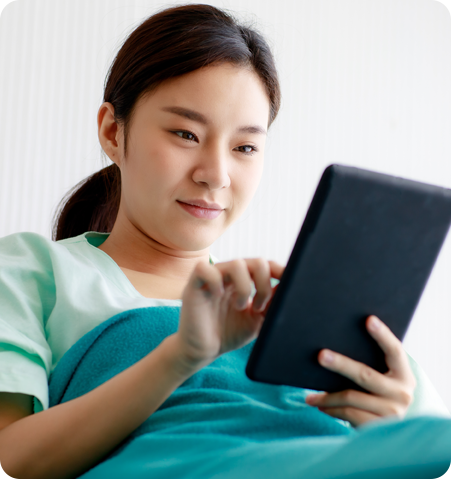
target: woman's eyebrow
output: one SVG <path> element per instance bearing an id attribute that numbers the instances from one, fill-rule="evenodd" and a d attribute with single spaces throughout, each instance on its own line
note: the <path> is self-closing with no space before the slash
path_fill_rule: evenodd
<path id="1" fill-rule="evenodd" d="M 188 119 L 207 125 L 208 121 L 206 117 L 200 113 L 186 108 L 174 106 L 164 107 L 160 109 L 166 112 L 173 113 Z"/>
<path id="2" fill-rule="evenodd" d="M 239 127 L 236 131 L 241 132 L 255 134 L 261 134 L 266 135 L 267 133 L 267 131 L 265 129 L 260 126 L 256 125 L 250 125 L 248 126 Z"/>
<path id="3" fill-rule="evenodd" d="M 166 107 L 162 107 L 161 110 L 166 112 L 173 113 L 193 121 L 195 121 L 205 125 L 209 123 L 206 117 L 200 113 L 193 110 L 181 107 L 173 106 Z M 238 127 L 237 132 L 254 133 L 267 135 L 267 131 L 262 127 L 258 125 L 251 125 L 247 126 Z"/>

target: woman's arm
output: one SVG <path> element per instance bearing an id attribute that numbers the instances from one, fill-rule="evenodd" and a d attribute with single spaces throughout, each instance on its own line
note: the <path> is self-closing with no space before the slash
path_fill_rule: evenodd
<path id="1" fill-rule="evenodd" d="M 214 265 L 199 262 L 193 271 L 184 291 L 178 331 L 164 339 L 162 343 L 141 360 L 88 393 L 77 398 L 15 421 L 0 431 L 0 461 L 4 470 L 10 475 L 22 479 L 68 479 L 77 477 L 98 464 L 151 415 L 157 410 L 170 394 L 194 374 L 224 353 L 244 346 L 257 337 L 276 288 L 271 287 L 271 278 L 280 279 L 285 267 L 273 261 L 268 261 L 262 258 L 240 259 Z M 251 281 L 255 282 L 257 292 L 253 301 L 249 301 Z"/>
<path id="2" fill-rule="evenodd" d="M 21 393 L 0 392 L 0 431 L 16 421 L 32 414 L 33 414 L 33 396 Z"/>
<path id="3" fill-rule="evenodd" d="M 180 347 L 175 334 L 166 338 L 161 344 L 142 359 L 127 369 L 83 396 L 17 420 L 0 431 L 0 460 L 3 470 L 11 476 L 23 479 L 68 479 L 77 477 L 96 465 L 149 417 L 169 397 L 171 393 L 199 369 L 197 365 L 186 363 L 180 353 Z"/>

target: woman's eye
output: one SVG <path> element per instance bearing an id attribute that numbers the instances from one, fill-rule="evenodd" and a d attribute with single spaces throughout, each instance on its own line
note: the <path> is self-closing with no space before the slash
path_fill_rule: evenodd
<path id="1" fill-rule="evenodd" d="M 242 149 L 241 152 L 247 154 L 252 154 L 257 151 L 257 148 L 254 147 L 250 145 L 246 145 L 238 147 L 238 149 Z"/>
<path id="2" fill-rule="evenodd" d="M 195 135 L 190 132 L 186 131 L 176 131 L 174 132 L 182 138 L 191 141 L 196 139 Z"/>

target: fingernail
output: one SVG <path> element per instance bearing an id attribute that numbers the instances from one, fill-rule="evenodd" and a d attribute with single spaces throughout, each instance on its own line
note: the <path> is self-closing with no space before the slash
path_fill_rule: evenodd
<path id="1" fill-rule="evenodd" d="M 237 307 L 239 310 L 243 310 L 247 306 L 248 300 L 249 299 L 239 299 L 237 302 Z"/>
<path id="2" fill-rule="evenodd" d="M 322 357 L 322 361 L 326 363 L 332 363 L 334 359 L 334 355 L 331 351 L 327 351 L 325 352 L 324 352 Z"/>
<path id="3" fill-rule="evenodd" d="M 369 326 L 372 331 L 376 331 L 380 328 L 381 322 L 377 317 L 373 316 L 370 321 L 370 322 Z"/>
<path id="4" fill-rule="evenodd" d="M 195 287 L 196 288 L 201 289 L 206 283 L 203 279 L 199 278 L 196 278 Z"/>
<path id="5" fill-rule="evenodd" d="M 315 395 L 311 395 L 313 396 L 307 396 L 306 398 L 306 402 L 309 404 L 314 404 L 318 402 L 319 400 L 319 396 Z"/>
<path id="6" fill-rule="evenodd" d="M 263 310 L 263 304 L 262 300 L 256 300 L 253 306 L 254 311 L 258 311 L 259 312 Z"/>

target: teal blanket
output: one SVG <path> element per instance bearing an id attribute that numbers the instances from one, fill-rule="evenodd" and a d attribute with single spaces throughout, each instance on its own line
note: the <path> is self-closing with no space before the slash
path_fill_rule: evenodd
<path id="1" fill-rule="evenodd" d="M 449 467 L 451 459 L 451 419 L 437 416 L 422 416 L 404 420 L 388 418 L 353 429 L 347 422 L 333 418 L 305 403 L 305 398 L 312 390 L 254 382 L 245 376 L 245 367 L 255 340 L 245 347 L 226 353 L 193 375 L 171 394 L 161 406 L 99 464 L 80 476 L 84 479 L 151 479 L 163 479 L 308 478 L 363 478 L 433 478 L 442 476 Z M 112 317 L 89 332 L 67 351 L 49 378 L 49 399 L 51 407 L 78 397 L 92 390 L 138 361 L 161 343 L 165 337 L 177 331 L 181 307 L 162 306 L 130 310 Z"/>

